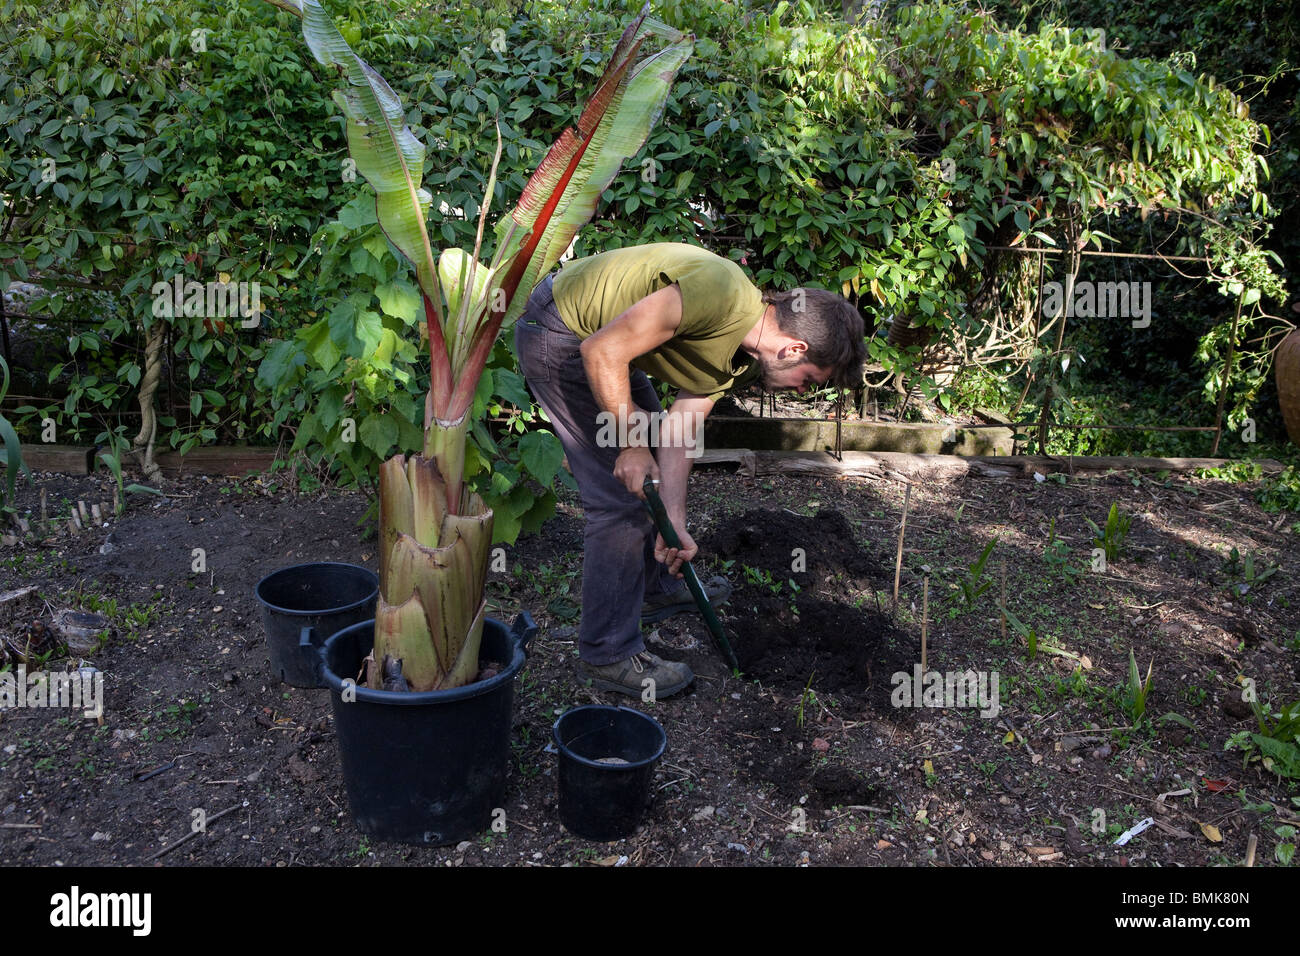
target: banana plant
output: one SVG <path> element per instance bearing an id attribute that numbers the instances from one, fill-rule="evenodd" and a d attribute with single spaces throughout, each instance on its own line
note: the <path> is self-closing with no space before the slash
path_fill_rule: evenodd
<path id="1" fill-rule="evenodd" d="M 494 226 L 495 251 L 487 264 L 479 261 L 502 150 L 500 132 L 479 218 L 474 250 L 445 249 L 435 257 L 426 223 L 432 198 L 421 184 L 426 149 L 406 124 L 402 102 L 383 78 L 351 49 L 317 0 L 268 0 L 301 18 L 304 39 L 317 61 L 334 71 L 340 87 L 332 95 L 345 116 L 349 152 L 357 168 L 375 191 L 378 222 L 394 247 L 413 265 L 422 297 L 431 364 L 431 386 L 425 402 L 423 455 L 395 456 L 380 466 L 380 591 L 367 684 L 371 687 L 423 691 L 457 687 L 475 679 L 486 605 L 485 588 L 493 514 L 463 480 L 466 430 L 475 391 L 498 334 L 519 317 L 533 288 L 551 271 L 578 232 L 594 215 L 599 198 L 626 160 L 640 149 L 661 113 L 676 73 L 692 52 L 694 39 L 648 17 L 649 3 L 626 28 L 576 125 L 566 128 L 529 179 L 516 206 Z"/>

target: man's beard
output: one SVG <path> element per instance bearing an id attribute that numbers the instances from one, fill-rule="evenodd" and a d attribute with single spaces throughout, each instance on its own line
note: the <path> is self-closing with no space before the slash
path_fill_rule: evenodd
<path id="1" fill-rule="evenodd" d="M 774 384 L 772 380 L 773 374 L 793 368 L 801 364 L 804 360 L 798 356 L 785 359 L 775 359 L 769 360 L 762 357 L 758 358 L 762 371 L 763 384 L 769 389 L 786 388 L 791 386 L 782 386 Z"/>

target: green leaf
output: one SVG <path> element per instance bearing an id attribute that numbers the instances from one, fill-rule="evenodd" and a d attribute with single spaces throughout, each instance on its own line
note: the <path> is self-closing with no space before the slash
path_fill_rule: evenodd
<path id="1" fill-rule="evenodd" d="M 321 320 L 309 331 L 305 345 L 305 350 L 320 367 L 324 372 L 329 373 L 338 362 L 341 354 L 330 333 L 329 323 L 325 320 Z"/>
<path id="2" fill-rule="evenodd" d="M 495 394 L 523 410 L 528 410 L 533 406 L 532 398 L 522 377 L 509 369 L 496 369 L 494 373 L 495 383 Z"/>
<path id="3" fill-rule="evenodd" d="M 360 345 L 360 355 L 369 358 L 374 357 L 384 330 L 381 316 L 374 311 L 366 310 L 358 314 L 354 330 L 355 336 Z"/>
<path id="4" fill-rule="evenodd" d="M 387 457 L 390 450 L 396 443 L 398 438 L 398 427 L 393 418 L 376 410 L 365 415 L 358 430 L 358 434 L 363 444 L 382 459 Z"/>
<path id="5" fill-rule="evenodd" d="M 549 486 L 560 468 L 564 455 L 563 449 L 556 435 L 546 431 L 539 430 L 526 433 L 519 441 L 520 460 L 523 465 L 534 478 L 544 486 Z"/>
<path id="6" fill-rule="evenodd" d="M 421 185 L 426 148 L 407 125 L 401 101 L 384 79 L 349 47 L 329 15 L 317 0 L 279 0 L 278 5 L 301 17 L 303 36 L 316 59 L 344 78 L 332 96 L 345 117 L 349 151 L 358 171 L 375 190 L 377 218 L 386 236 L 415 267 L 419 284 L 430 297 L 436 294 L 435 259 L 424 224 L 432 198 Z"/>
<path id="7" fill-rule="evenodd" d="M 12 501 L 14 493 L 17 476 L 20 470 L 30 476 L 30 470 L 22 460 L 19 441 L 14 429 L 4 417 L 0 415 L 0 441 L 3 441 L 6 460 L 5 479 L 5 495 L 2 501 Z"/>
<path id="8" fill-rule="evenodd" d="M 407 282 L 396 280 L 377 287 L 375 291 L 382 311 L 386 314 L 400 319 L 409 325 L 421 316 L 421 302 L 418 290 Z"/>
<path id="9" fill-rule="evenodd" d="M 272 389 L 287 383 L 293 370 L 304 365 L 304 358 L 295 340 L 285 340 L 276 344 L 262 361 L 257 373 L 257 384 L 263 388 Z"/>
<path id="10" fill-rule="evenodd" d="M 165 497 L 165 493 L 158 489 L 146 486 L 136 483 L 131 483 L 124 486 L 124 491 L 128 493 L 146 493 L 161 497 Z"/>
<path id="11" fill-rule="evenodd" d="M 516 512 L 512 507 L 508 499 L 504 496 L 486 495 L 485 500 L 494 513 L 493 530 L 493 543 L 514 544 L 521 530 L 521 514 Z"/>

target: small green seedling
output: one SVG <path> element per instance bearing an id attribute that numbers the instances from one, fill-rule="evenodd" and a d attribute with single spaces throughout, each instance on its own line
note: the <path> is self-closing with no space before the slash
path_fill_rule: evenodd
<path id="1" fill-rule="evenodd" d="M 122 447 L 115 442 L 112 452 L 105 451 L 100 453 L 99 457 L 109 469 L 113 476 L 117 487 L 118 493 L 116 497 L 117 511 L 119 515 L 125 510 L 125 493 L 147 493 L 159 496 L 166 497 L 162 491 L 136 483 L 123 484 L 123 475 L 121 461 Z"/>
<path id="2" fill-rule="evenodd" d="M 1280 569 L 1276 566 L 1263 565 L 1256 567 L 1255 556 L 1251 553 L 1241 554 L 1235 546 L 1225 562 L 1225 572 L 1234 575 L 1240 575 L 1242 580 L 1231 588 L 1239 595 L 1244 595 L 1269 578 Z"/>
<path id="3" fill-rule="evenodd" d="M 1038 651 L 1038 636 L 1035 628 L 1028 626 L 1022 622 L 1011 612 L 1004 608 L 1003 613 L 1014 628 L 1026 640 L 1027 650 L 1027 660 L 1031 661 L 1035 659 Z"/>
<path id="4" fill-rule="evenodd" d="M 765 588 L 775 595 L 779 595 L 782 587 L 782 582 L 774 578 L 771 572 L 766 569 L 752 567 L 748 565 L 742 565 L 744 580 L 748 583 L 761 586 Z"/>
<path id="5" fill-rule="evenodd" d="M 798 728 L 802 729 L 804 725 L 806 710 L 808 708 L 815 708 L 817 704 L 817 700 L 816 693 L 812 690 L 811 686 L 815 673 L 815 669 L 810 675 L 807 683 L 802 693 L 796 709 L 796 723 Z"/>
<path id="6" fill-rule="evenodd" d="M 1232 735 L 1224 745 L 1225 750 L 1240 749 L 1244 752 L 1243 769 L 1254 759 L 1258 758 L 1265 770 L 1275 774 L 1279 779 L 1300 780 L 1300 700 L 1276 712 L 1256 701 L 1251 701 L 1257 722 L 1258 732 L 1243 731 Z"/>
<path id="7" fill-rule="evenodd" d="M 958 581 L 960 592 L 967 610 L 971 610 L 980 596 L 992 587 L 992 581 L 982 581 L 987 562 L 999 538 L 995 535 L 984 548 L 978 558 L 967 569 L 965 574 Z"/>
<path id="8" fill-rule="evenodd" d="M 1143 719 L 1152 682 L 1152 672 L 1154 660 L 1150 662 L 1145 679 L 1140 679 L 1138 666 L 1133 652 L 1130 648 L 1130 656 L 1128 678 L 1122 703 L 1125 712 L 1134 728 L 1140 727 Z"/>
<path id="9" fill-rule="evenodd" d="M 1281 825 L 1274 828 L 1274 833 L 1281 838 L 1275 849 L 1275 860 L 1283 866 L 1289 866 L 1294 858 L 1296 848 L 1294 843 L 1297 833 L 1296 827 L 1289 825 Z"/>
<path id="10" fill-rule="evenodd" d="M 1118 558 L 1132 523 L 1131 516 L 1120 514 L 1117 501 L 1111 505 L 1104 529 L 1085 516 L 1084 520 L 1094 533 L 1094 545 L 1103 549 L 1107 562 L 1112 562 Z"/>
<path id="11" fill-rule="evenodd" d="M 1058 570 L 1068 583 L 1072 583 L 1075 577 L 1080 573 L 1078 569 L 1070 564 L 1070 550 L 1068 545 L 1055 535 L 1055 517 L 1050 519 L 1049 530 L 1049 537 L 1042 558 L 1050 565 Z"/>

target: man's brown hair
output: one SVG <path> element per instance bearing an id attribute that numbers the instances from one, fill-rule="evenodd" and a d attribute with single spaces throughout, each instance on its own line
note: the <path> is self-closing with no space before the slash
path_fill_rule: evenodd
<path id="1" fill-rule="evenodd" d="M 828 384 L 850 389 L 861 384 L 866 353 L 864 338 L 864 322 L 856 307 L 839 295 L 822 289 L 800 287 L 784 292 L 765 292 L 762 301 L 774 305 L 777 324 L 783 334 L 804 341 L 808 347 L 804 358 L 815 365 L 833 369 Z"/>

